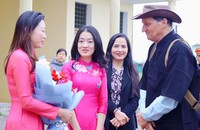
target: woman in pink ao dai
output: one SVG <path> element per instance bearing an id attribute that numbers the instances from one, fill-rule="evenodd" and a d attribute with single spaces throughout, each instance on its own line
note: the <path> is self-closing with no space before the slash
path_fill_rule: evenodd
<path id="1" fill-rule="evenodd" d="M 105 68 L 106 66 L 106 62 L 104 58 L 104 54 L 102 46 L 101 38 L 100 38 L 99 34 L 95 28 L 91 26 L 85 26 L 80 28 L 77 33 L 75 38 L 73 44 L 71 51 L 72 60 L 64 65 L 62 71 L 68 74 L 73 83 L 73 88 L 77 88 L 79 92 L 82 89 L 85 93 L 82 99 L 78 105 L 75 109 L 75 119 L 74 117 L 71 124 L 70 124 L 73 129 L 75 125 L 79 124 L 78 125 L 80 130 L 101 130 L 105 128 L 103 128 L 108 105 L 107 90 L 107 80 Z"/>

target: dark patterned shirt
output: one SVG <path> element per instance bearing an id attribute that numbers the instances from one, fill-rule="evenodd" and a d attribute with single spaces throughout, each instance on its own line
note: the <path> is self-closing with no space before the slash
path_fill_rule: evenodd
<path id="1" fill-rule="evenodd" d="M 113 102 L 117 105 L 119 105 L 120 99 L 120 95 L 122 83 L 122 78 L 123 80 L 122 76 L 123 74 L 123 70 L 124 69 L 120 70 L 119 74 L 115 68 L 112 69 L 112 72 L 111 81 L 112 79 L 111 84 L 111 98 Z"/>

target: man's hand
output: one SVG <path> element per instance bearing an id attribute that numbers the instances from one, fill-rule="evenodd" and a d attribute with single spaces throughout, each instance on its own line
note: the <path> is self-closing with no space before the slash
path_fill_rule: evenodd
<path id="1" fill-rule="evenodd" d="M 154 130 L 155 125 L 154 122 L 148 122 L 146 126 L 145 127 L 146 130 Z"/>
<path id="2" fill-rule="evenodd" d="M 143 118 L 141 113 L 139 113 L 137 115 L 136 114 L 137 120 L 142 129 L 144 129 L 148 123 L 145 119 L 144 121 L 144 118 Z"/>
<path id="3" fill-rule="evenodd" d="M 154 130 L 155 125 L 154 122 L 147 121 L 143 118 L 141 113 L 139 113 L 136 115 L 138 123 L 141 127 L 143 129 L 150 130 Z"/>

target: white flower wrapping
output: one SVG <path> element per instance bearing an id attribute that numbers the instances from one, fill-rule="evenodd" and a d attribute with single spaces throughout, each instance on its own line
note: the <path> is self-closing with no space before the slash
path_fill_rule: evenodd
<path id="1" fill-rule="evenodd" d="M 51 72 L 49 64 L 49 62 L 43 57 L 36 62 L 36 70 L 35 74 L 36 78 L 36 82 L 34 87 L 35 91 L 34 98 L 35 98 L 46 103 L 51 104 L 58 107 L 67 109 L 72 110 L 76 107 L 84 95 L 84 91 L 72 92 L 72 81 L 69 81 L 65 83 L 59 84 L 55 84 L 53 80 L 52 79 Z M 49 127 L 46 129 L 51 130 L 63 130 L 62 126 L 56 125 L 55 124 L 60 122 L 60 118 L 58 116 L 55 120 L 51 120 L 44 117 L 41 117 L 44 124 L 45 124 Z"/>

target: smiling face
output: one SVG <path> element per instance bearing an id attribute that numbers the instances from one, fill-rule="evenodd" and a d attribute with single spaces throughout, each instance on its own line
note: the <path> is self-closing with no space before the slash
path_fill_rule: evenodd
<path id="1" fill-rule="evenodd" d="M 126 57 L 128 53 L 128 48 L 126 39 L 122 37 L 117 37 L 119 38 L 116 38 L 114 43 L 111 49 L 111 53 L 113 58 L 113 60 L 119 61 L 123 61 Z"/>
<path id="2" fill-rule="evenodd" d="M 92 56 L 94 52 L 95 48 L 95 45 L 92 34 L 88 32 L 85 31 L 81 33 L 78 41 L 78 51 L 80 55 L 80 58 L 85 61 L 88 62 L 90 62 L 92 60 Z"/>
<path id="3" fill-rule="evenodd" d="M 43 47 L 44 43 L 45 44 L 46 37 L 45 28 L 45 24 L 44 20 L 42 20 L 33 31 L 31 35 L 31 39 L 30 37 L 31 41 L 31 43 L 34 49 L 36 48 L 40 48 Z"/>

